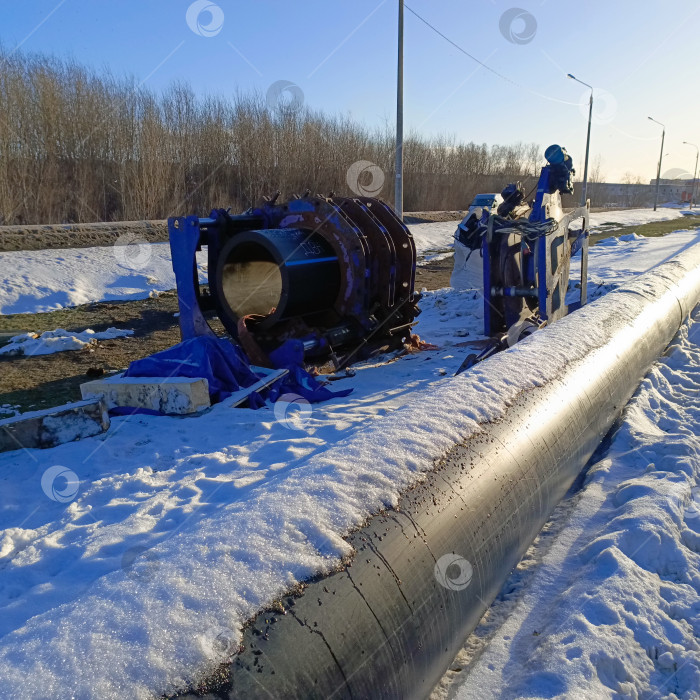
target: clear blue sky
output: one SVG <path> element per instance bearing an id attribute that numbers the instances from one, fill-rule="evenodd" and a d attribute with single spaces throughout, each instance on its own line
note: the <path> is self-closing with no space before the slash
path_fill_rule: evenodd
<path id="1" fill-rule="evenodd" d="M 600 112 L 593 127 L 592 156 L 601 156 L 608 180 L 620 179 L 627 170 L 647 180 L 655 176 L 661 129 L 646 119 L 649 114 L 668 126 L 663 171 L 672 168 L 692 169 L 695 151 L 681 141 L 700 143 L 698 36 L 700 32 L 700 0 L 672 0 L 668 2 L 539 0 L 514 0 L 529 15 L 512 20 L 505 37 L 499 26 L 502 16 L 513 7 L 511 0 L 409 0 L 407 4 L 462 47 L 522 87 L 514 86 L 474 63 L 407 11 L 405 27 L 405 127 L 430 135 L 446 132 L 466 141 L 497 143 L 532 140 L 544 146 L 556 141 L 569 148 L 581 173 L 586 125 L 585 88 L 564 77 L 568 71 L 596 87 Z M 395 105 L 397 0 L 217 0 L 213 14 L 204 10 L 191 30 L 186 15 L 191 0 L 1 0 L 0 40 L 6 48 L 66 55 L 97 69 L 107 66 L 116 74 L 131 74 L 156 91 L 177 79 L 187 80 L 199 94 L 231 94 L 238 89 L 266 91 L 277 80 L 290 80 L 302 88 L 306 105 L 329 112 L 347 114 L 371 126 L 395 122 Z"/>

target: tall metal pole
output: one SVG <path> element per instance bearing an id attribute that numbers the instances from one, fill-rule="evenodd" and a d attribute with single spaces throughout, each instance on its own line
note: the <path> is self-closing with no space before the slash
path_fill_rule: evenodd
<path id="1" fill-rule="evenodd" d="M 662 137 L 660 153 L 659 161 L 657 171 L 657 184 L 656 188 L 655 197 L 654 211 L 657 210 L 659 190 L 660 188 L 660 174 L 663 155 L 663 151 L 665 135 L 665 126 L 662 132 Z"/>
<path id="2" fill-rule="evenodd" d="M 588 172 L 590 140 L 593 104 L 593 93 L 592 89 L 589 102 L 589 113 L 587 137 L 585 157 L 584 176 L 582 191 L 581 206 L 585 206 L 587 197 Z"/>
<path id="3" fill-rule="evenodd" d="M 700 148 L 698 145 L 688 142 L 682 142 L 686 145 L 690 145 L 696 148 L 696 156 L 695 167 L 692 184 L 691 192 L 690 209 L 693 209 L 693 204 L 695 200 L 695 189 L 697 176 L 698 164 L 698 158 L 700 155 Z"/>
<path id="4" fill-rule="evenodd" d="M 583 182 L 582 187 L 581 206 L 585 206 L 587 198 L 588 171 L 589 161 L 590 141 L 593 104 L 593 87 L 586 83 L 576 78 L 571 74 L 567 74 L 567 77 L 587 87 L 591 90 L 589 101 L 589 110 L 587 134 L 585 157 Z"/>
<path id="5" fill-rule="evenodd" d="M 665 133 L 665 125 L 664 125 L 650 117 L 647 118 L 663 127 L 662 134 L 661 147 L 657 170 L 657 180 L 655 196 L 654 205 L 654 211 L 657 210 L 659 190 L 660 186 L 660 176 L 662 160 L 663 156 L 663 152 Z"/>
<path id="6" fill-rule="evenodd" d="M 397 83 L 397 106 L 396 129 L 396 152 L 395 175 L 395 208 L 399 217 L 403 219 L 403 44 L 404 22 L 404 0 L 399 0 L 398 29 L 398 60 Z"/>

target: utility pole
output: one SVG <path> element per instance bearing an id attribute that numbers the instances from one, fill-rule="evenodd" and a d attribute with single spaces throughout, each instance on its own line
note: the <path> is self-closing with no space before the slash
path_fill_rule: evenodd
<path id="1" fill-rule="evenodd" d="M 682 142 L 686 145 L 690 145 L 696 148 L 696 156 L 695 167 L 692 184 L 691 192 L 690 209 L 693 209 L 693 204 L 695 200 L 695 187 L 697 175 L 698 165 L 698 157 L 700 154 L 700 148 L 695 144 L 688 142 Z"/>
<path id="2" fill-rule="evenodd" d="M 654 211 L 658 210 L 657 209 L 660 183 L 660 176 L 662 160 L 663 156 L 663 152 L 665 133 L 665 125 L 664 125 L 650 117 L 648 117 L 649 120 L 662 126 L 663 129 L 662 134 L 661 147 L 657 170 L 657 180 L 655 196 L 654 205 Z"/>
<path id="3" fill-rule="evenodd" d="M 590 141 L 593 104 L 593 87 L 586 83 L 576 78 L 571 74 L 567 74 L 568 78 L 572 79 L 589 88 L 591 91 L 589 102 L 589 108 L 588 125 L 586 145 L 584 171 L 583 183 L 582 187 L 581 206 L 585 206 L 587 197 L 588 172 Z"/>
<path id="4" fill-rule="evenodd" d="M 396 128 L 396 151 L 395 174 L 395 208 L 399 217 L 403 220 L 403 45 L 404 23 L 404 0 L 399 0 L 398 29 L 398 60 L 397 83 L 397 105 Z"/>

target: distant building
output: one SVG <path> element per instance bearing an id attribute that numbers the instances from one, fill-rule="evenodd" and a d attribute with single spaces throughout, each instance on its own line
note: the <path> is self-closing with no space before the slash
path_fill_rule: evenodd
<path id="1" fill-rule="evenodd" d="M 685 203 L 690 203 L 694 191 L 696 201 L 698 197 L 698 180 L 691 179 L 686 180 L 676 179 L 661 179 L 659 189 L 659 201 Z M 656 179 L 649 182 L 653 189 L 656 185 Z"/>

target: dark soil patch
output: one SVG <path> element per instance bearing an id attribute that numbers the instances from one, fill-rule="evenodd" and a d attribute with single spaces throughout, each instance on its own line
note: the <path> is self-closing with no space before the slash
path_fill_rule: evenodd
<path id="1" fill-rule="evenodd" d="M 167 348 L 180 341 L 178 320 L 174 315 L 178 310 L 175 292 L 165 292 L 156 297 L 139 301 L 95 303 L 41 314 L 24 314 L 0 316 L 0 334 L 4 335 L 4 331 L 43 331 L 61 328 L 71 331 L 82 331 L 89 327 L 98 332 L 111 327 L 133 330 L 134 336 L 101 341 L 96 346 L 77 351 L 68 351 L 42 356 L 6 358 L 0 355 L 0 405 L 7 404 L 20 407 L 21 411 L 50 407 L 81 399 L 79 386 L 102 372 L 107 373 L 125 369 L 130 362 Z M 224 331 L 218 320 L 211 320 L 212 327 L 220 333 Z"/>
<path id="2" fill-rule="evenodd" d="M 0 252 L 10 251 L 73 248 L 114 245 L 120 237 L 127 237 L 126 242 L 136 241 L 159 242 L 168 240 L 167 221 L 143 221 L 127 222 L 103 222 L 87 224 L 46 225 L 26 226 L 0 226 Z"/>
<path id="3" fill-rule="evenodd" d="M 416 277 L 415 288 L 419 291 L 424 288 L 428 290 L 434 290 L 443 288 L 449 286 L 454 262 L 452 254 L 447 257 L 442 259 L 430 262 L 424 265 L 418 266 L 416 270 Z"/>
<path id="4" fill-rule="evenodd" d="M 404 213 L 404 223 L 409 224 L 432 223 L 438 222 L 461 221 L 467 211 L 440 211 L 414 212 Z"/>

